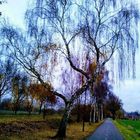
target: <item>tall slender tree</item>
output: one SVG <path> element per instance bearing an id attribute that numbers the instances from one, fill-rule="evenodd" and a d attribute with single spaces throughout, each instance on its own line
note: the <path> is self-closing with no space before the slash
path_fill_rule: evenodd
<path id="1" fill-rule="evenodd" d="M 28 82 L 27 84 L 27 79 L 26 75 L 21 75 L 21 73 L 17 73 L 14 77 L 13 75 L 12 82 L 12 100 L 13 110 L 15 113 L 16 116 L 17 112 L 20 108 L 20 104 L 22 103 L 24 98 L 26 97 L 27 93 L 27 86 Z"/>

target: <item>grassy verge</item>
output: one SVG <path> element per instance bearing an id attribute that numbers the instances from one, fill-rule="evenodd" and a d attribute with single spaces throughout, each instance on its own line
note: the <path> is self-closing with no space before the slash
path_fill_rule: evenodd
<path id="1" fill-rule="evenodd" d="M 8 115 L 0 116 L 0 140 L 44 140 L 51 139 L 48 137 L 54 136 L 56 133 L 60 122 L 61 116 L 56 114 L 57 115 L 50 115 L 46 116 L 46 120 L 44 121 L 42 118 L 42 116 L 36 115 L 30 115 L 32 116 L 24 115 Z M 94 131 L 101 123 L 91 124 L 90 126 L 87 122 L 85 125 L 85 130 L 86 131 L 82 132 L 82 123 L 69 123 L 67 129 L 67 136 L 65 140 L 80 140 L 84 139 Z M 4 129 L 6 130 L 1 130 Z"/>
<path id="2" fill-rule="evenodd" d="M 140 140 L 140 121 L 128 120 L 117 120 L 113 122 L 115 123 L 115 124 L 120 131 L 124 137 L 125 140 Z"/>

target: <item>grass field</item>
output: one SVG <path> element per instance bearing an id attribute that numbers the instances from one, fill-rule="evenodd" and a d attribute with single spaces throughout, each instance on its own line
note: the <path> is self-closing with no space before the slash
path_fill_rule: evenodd
<path id="1" fill-rule="evenodd" d="M 51 139 L 48 137 L 51 137 L 55 135 L 60 122 L 61 116 L 59 115 L 48 115 L 46 116 L 46 120 L 43 120 L 42 116 L 38 115 L 30 115 L 32 116 L 24 115 L 0 115 L 0 140 L 44 140 Z M 94 131 L 101 123 L 98 123 L 90 125 L 87 122 L 85 125 L 85 132 L 82 132 L 82 123 L 69 123 L 67 129 L 67 136 L 65 140 L 80 140 L 84 139 Z"/>
<path id="2" fill-rule="evenodd" d="M 125 140 L 140 140 L 140 120 L 135 121 L 137 120 L 118 120 L 114 121 L 114 122 L 119 129 L 120 131 L 123 135 Z"/>

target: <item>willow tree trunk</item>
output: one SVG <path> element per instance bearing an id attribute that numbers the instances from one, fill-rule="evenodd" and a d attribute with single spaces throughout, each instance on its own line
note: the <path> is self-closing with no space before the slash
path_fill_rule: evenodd
<path id="1" fill-rule="evenodd" d="M 60 138 L 65 138 L 66 136 L 66 130 L 69 117 L 71 109 L 70 110 L 71 107 L 68 103 L 65 108 L 65 110 L 62 118 L 60 124 L 58 131 L 55 137 Z"/>

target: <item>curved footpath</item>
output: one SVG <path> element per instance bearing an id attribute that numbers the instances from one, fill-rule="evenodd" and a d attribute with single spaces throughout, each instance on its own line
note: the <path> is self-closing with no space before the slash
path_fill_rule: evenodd
<path id="1" fill-rule="evenodd" d="M 116 127 L 112 122 L 110 119 L 106 119 L 104 123 L 98 127 L 92 135 L 87 138 L 87 140 L 124 140 L 118 129 Z"/>

